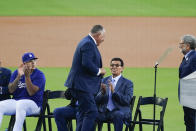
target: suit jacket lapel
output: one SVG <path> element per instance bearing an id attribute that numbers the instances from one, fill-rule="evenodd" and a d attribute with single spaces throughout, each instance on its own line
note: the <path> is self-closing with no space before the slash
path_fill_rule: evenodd
<path id="1" fill-rule="evenodd" d="M 188 64 L 189 64 L 190 60 L 190 58 L 194 53 L 196 51 L 193 50 L 188 54 L 187 59 L 187 61 L 184 56 L 183 59 L 179 68 L 179 79 L 181 76 L 182 70 L 185 65 Z"/>
<path id="2" fill-rule="evenodd" d="M 194 50 L 190 50 L 192 51 L 188 54 L 187 58 L 187 62 L 189 60 L 190 56 L 194 54 L 195 51 Z"/>
<path id="3" fill-rule="evenodd" d="M 98 59 L 100 59 L 100 63 L 99 61 L 100 65 L 100 68 L 102 68 L 102 62 L 101 55 L 98 48 L 97 47 L 96 45 L 97 55 L 98 53 Z"/>

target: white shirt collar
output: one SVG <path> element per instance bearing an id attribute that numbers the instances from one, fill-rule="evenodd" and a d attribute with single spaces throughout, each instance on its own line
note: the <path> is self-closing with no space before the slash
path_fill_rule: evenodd
<path id="1" fill-rule="evenodd" d="M 96 41 L 89 32 L 89 35 L 93 40 L 96 45 L 97 45 Z"/>
<path id="2" fill-rule="evenodd" d="M 122 75 L 120 73 L 120 75 L 114 78 L 113 77 L 112 75 L 112 81 L 114 79 L 115 80 L 114 84 L 115 82 L 115 86 L 116 84 Z"/>

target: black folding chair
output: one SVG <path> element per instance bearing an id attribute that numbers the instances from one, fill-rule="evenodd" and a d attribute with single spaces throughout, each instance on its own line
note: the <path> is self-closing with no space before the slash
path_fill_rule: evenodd
<path id="1" fill-rule="evenodd" d="M 165 111 L 168 99 L 169 98 L 162 98 L 156 97 L 155 101 L 155 105 L 157 108 L 157 106 L 161 107 L 160 114 L 160 118 L 155 120 L 155 121 L 152 119 L 146 119 L 142 118 L 142 114 L 143 112 L 141 110 L 141 106 L 147 105 L 151 105 L 153 108 L 154 102 L 154 97 L 144 97 L 140 96 L 138 102 L 135 113 L 134 118 L 132 122 L 131 131 L 133 131 L 135 127 L 136 124 L 139 124 L 139 130 L 142 131 L 143 129 L 142 125 L 145 124 L 149 125 L 153 125 L 158 126 L 157 129 L 157 131 L 164 131 L 164 125 L 163 123 Z M 137 121 L 138 116 L 139 116 L 139 120 Z"/>
<path id="2" fill-rule="evenodd" d="M 35 131 L 41 131 L 42 124 L 43 124 L 44 130 L 45 131 L 46 131 L 46 126 L 45 122 L 44 115 L 46 109 L 47 99 L 49 91 L 48 90 L 44 92 L 43 99 L 42 108 L 40 112 L 40 114 L 26 116 L 29 117 L 38 117 L 38 120 Z M 15 120 L 15 115 L 12 115 L 10 119 L 9 125 L 8 127 L 8 131 L 12 131 L 14 126 Z M 23 126 L 24 131 L 27 131 L 26 125 L 26 121 L 25 119 Z"/>
<path id="3" fill-rule="evenodd" d="M 102 121 L 101 123 L 99 122 L 97 123 L 98 127 L 98 131 L 102 131 L 103 124 L 106 123 L 107 123 L 107 127 L 108 131 L 111 131 L 111 125 L 112 121 L 108 120 L 106 121 Z M 137 96 L 133 96 L 130 103 L 130 108 L 132 112 L 134 105 L 136 97 Z M 128 130 L 128 126 L 127 125 L 125 130 Z"/>
<path id="4" fill-rule="evenodd" d="M 49 119 L 48 120 L 49 131 L 52 131 L 52 125 L 51 118 L 55 118 L 54 117 L 53 111 L 52 113 L 51 110 L 50 106 L 48 102 L 53 99 L 66 99 L 65 95 L 65 91 L 49 91 L 47 104 L 46 105 L 46 115 L 45 113 L 44 117 Z M 71 131 L 73 130 L 72 122 L 72 119 L 70 120 L 68 120 L 68 126 L 67 124 L 69 131 Z"/>

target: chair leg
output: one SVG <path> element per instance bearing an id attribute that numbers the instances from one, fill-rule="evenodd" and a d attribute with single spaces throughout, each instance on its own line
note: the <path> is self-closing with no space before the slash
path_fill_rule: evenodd
<path id="1" fill-rule="evenodd" d="M 139 123 L 139 130 L 142 131 L 143 131 L 142 123 Z M 141 112 L 140 110 L 139 115 L 139 122 L 141 122 L 142 117 Z"/>
<path id="2" fill-rule="evenodd" d="M 48 117 L 48 121 L 49 131 L 52 131 L 52 126 L 51 119 L 52 118 Z"/>
<path id="3" fill-rule="evenodd" d="M 42 116 L 40 117 L 39 117 L 36 127 L 35 131 L 41 131 L 42 123 L 43 125 L 44 117 Z"/>
<path id="4" fill-rule="evenodd" d="M 73 131 L 73 127 L 72 122 L 71 120 L 70 127 L 70 131 Z"/>
<path id="5" fill-rule="evenodd" d="M 27 131 L 26 124 L 26 120 L 24 120 L 23 126 L 23 130 L 26 131 Z"/>
<path id="6" fill-rule="evenodd" d="M 162 121 L 161 130 L 164 131 L 164 123 Z"/>
<path id="7" fill-rule="evenodd" d="M 67 126 L 69 131 L 73 131 L 72 119 L 71 119 L 67 121 Z"/>
<path id="8" fill-rule="evenodd" d="M 125 130 L 126 131 L 128 131 L 129 128 L 128 125 L 126 125 Z"/>
<path id="9" fill-rule="evenodd" d="M 161 131 L 164 131 L 164 128 L 162 124 Z"/>
<path id="10" fill-rule="evenodd" d="M 143 131 L 142 124 L 140 122 L 139 126 L 139 130 L 142 131 Z"/>
<path id="11" fill-rule="evenodd" d="M 130 125 L 129 127 L 129 131 L 133 131 L 134 130 Z"/>
<path id="12" fill-rule="evenodd" d="M 43 122 L 43 127 L 44 131 L 47 131 L 46 126 L 46 121 L 44 117 Z"/>
<path id="13" fill-rule="evenodd" d="M 108 131 L 111 131 L 111 127 L 110 123 L 107 123 L 108 129 Z"/>
<path id="14" fill-rule="evenodd" d="M 130 124 L 129 129 L 129 131 L 134 131 L 135 125 L 137 125 L 133 122 L 134 123 Z"/>
<path id="15" fill-rule="evenodd" d="M 158 126 L 157 131 L 164 131 L 163 122 L 161 123 L 159 123 Z"/>
<path id="16" fill-rule="evenodd" d="M 103 123 L 99 123 L 98 121 L 97 125 L 98 123 L 98 131 L 102 131 Z"/>
<path id="17" fill-rule="evenodd" d="M 15 117 L 16 116 L 12 115 L 9 122 L 8 131 L 12 131 L 14 126 L 15 118 Z"/>

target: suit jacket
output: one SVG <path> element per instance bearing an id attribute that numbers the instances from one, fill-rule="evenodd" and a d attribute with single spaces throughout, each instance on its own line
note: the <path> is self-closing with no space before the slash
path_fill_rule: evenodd
<path id="1" fill-rule="evenodd" d="M 125 114 L 130 114 L 131 112 L 130 108 L 130 104 L 133 94 L 133 85 L 132 81 L 131 81 L 127 79 L 122 76 L 121 76 L 118 81 L 115 87 L 114 92 L 112 95 L 113 104 L 116 106 L 115 110 L 118 110 L 124 113 Z M 108 80 L 110 80 L 111 82 L 112 77 L 110 76 L 103 79 L 102 82 L 107 85 L 107 89 L 105 94 L 103 95 L 101 91 L 101 88 L 100 90 L 95 98 L 96 102 L 97 103 L 99 112 L 105 112 L 107 110 L 107 106 L 109 97 L 109 89 Z"/>
<path id="2" fill-rule="evenodd" d="M 100 53 L 95 43 L 92 38 L 88 35 L 80 41 L 76 49 L 73 59 L 72 66 L 69 73 L 68 77 L 65 83 L 65 86 L 69 87 L 67 88 L 72 88 L 77 90 L 95 94 L 97 93 L 100 87 L 101 80 L 101 76 L 97 76 L 97 74 L 99 70 L 99 68 L 102 68 L 102 62 Z"/>
<path id="3" fill-rule="evenodd" d="M 194 72 L 195 70 L 196 72 L 196 52 L 193 50 L 188 54 L 187 59 L 184 58 L 179 68 L 179 78 L 181 78 L 185 77 L 190 74 Z"/>

